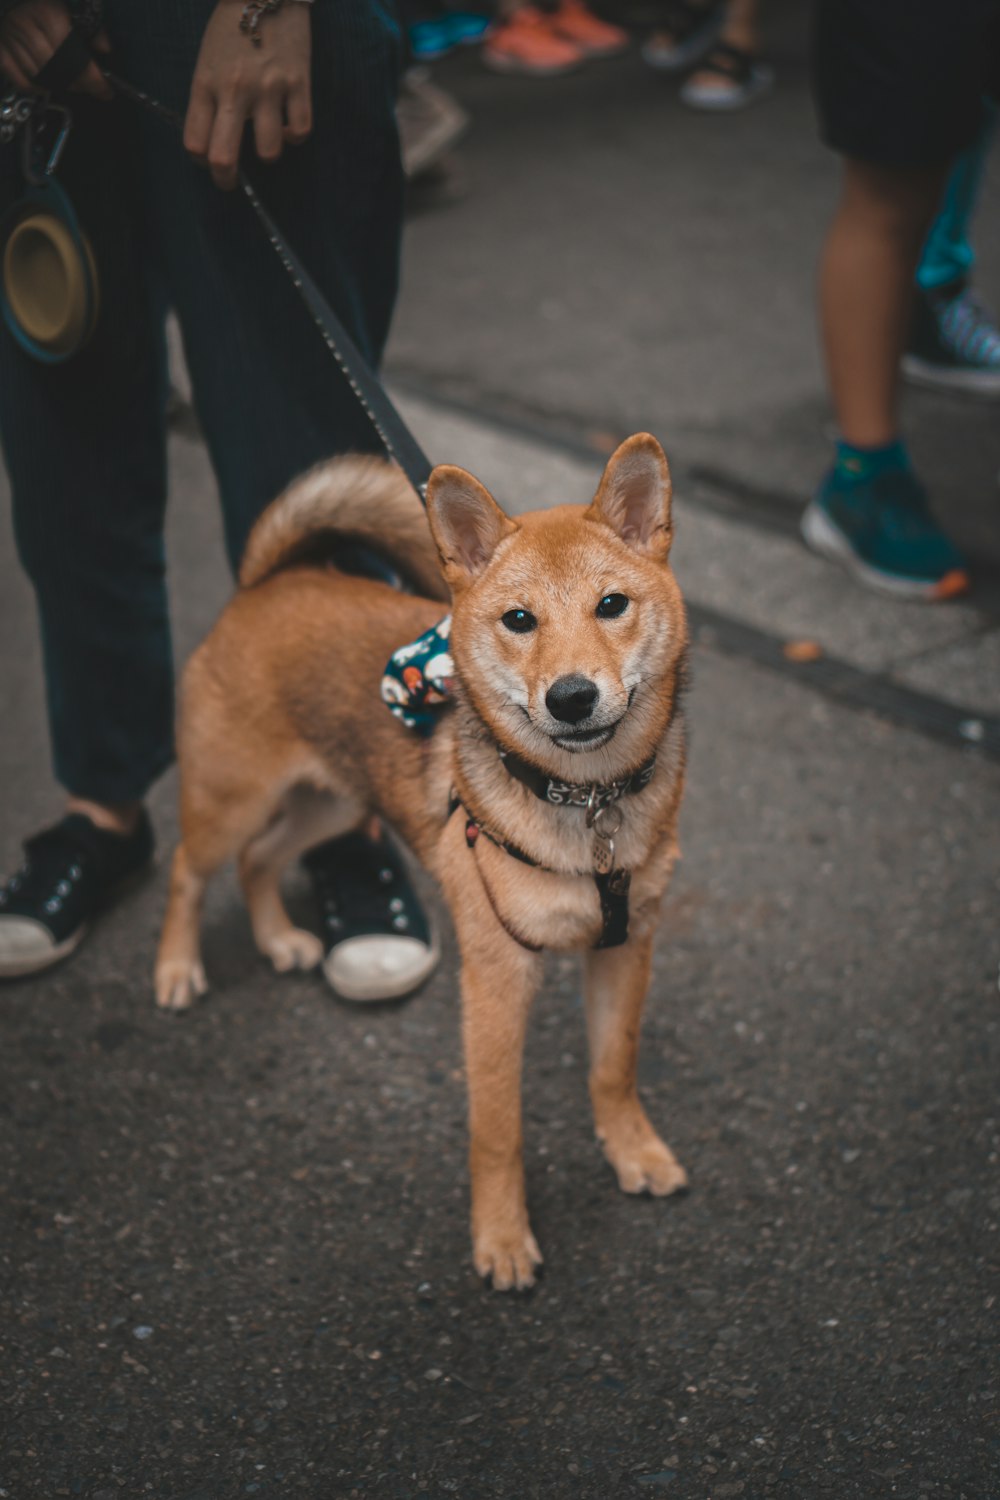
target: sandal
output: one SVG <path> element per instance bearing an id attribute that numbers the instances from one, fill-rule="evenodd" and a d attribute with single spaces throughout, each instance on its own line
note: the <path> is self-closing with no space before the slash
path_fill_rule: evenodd
<path id="1" fill-rule="evenodd" d="M 708 111 L 725 112 L 744 108 L 769 91 L 774 81 L 773 69 L 758 60 L 754 54 L 725 41 L 717 40 L 699 64 L 697 74 L 686 82 L 680 93 L 680 100 L 690 107 Z M 713 74 L 713 81 L 699 80 L 698 74 Z"/>
<path id="2" fill-rule="evenodd" d="M 329 984 L 343 998 L 360 1003 L 398 999 L 418 988 L 436 968 L 441 953 L 402 860 L 386 836 L 373 840 L 356 832 L 322 844 L 305 855 L 303 862 L 311 878 L 319 904 L 325 955 L 322 967 Z"/>
<path id="3" fill-rule="evenodd" d="M 724 21 L 725 7 L 722 3 L 697 4 L 690 0 L 672 0 L 664 12 L 661 28 L 649 36 L 640 49 L 644 61 L 652 68 L 671 73 L 683 71 L 693 66 L 712 46 L 718 37 Z"/>

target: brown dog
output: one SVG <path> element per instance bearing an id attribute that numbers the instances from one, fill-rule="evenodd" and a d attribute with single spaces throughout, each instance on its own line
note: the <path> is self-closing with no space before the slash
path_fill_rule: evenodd
<path id="1" fill-rule="evenodd" d="M 525 1027 L 545 948 L 585 948 L 591 1094 L 597 1134 L 625 1192 L 666 1195 L 685 1185 L 685 1173 L 647 1119 L 635 1086 L 638 1036 L 660 903 L 677 853 L 675 829 L 684 776 L 683 729 L 678 707 L 687 637 L 683 602 L 667 561 L 671 538 L 669 465 L 655 438 L 638 434 L 616 450 L 590 507 L 564 506 L 510 520 L 477 481 L 458 467 L 438 467 L 428 486 L 428 525 L 402 473 L 374 458 L 336 460 L 302 477 L 262 516 L 248 542 L 239 591 L 185 670 L 179 742 L 182 842 L 177 850 L 156 973 L 158 1004 L 180 1010 L 207 988 L 199 952 L 199 912 L 206 881 L 223 862 L 236 855 L 257 944 L 278 969 L 312 966 L 323 956 L 316 936 L 294 929 L 279 897 L 279 874 L 302 851 L 377 814 L 388 820 L 444 888 L 458 934 L 471 1128 L 472 1230 L 475 1267 L 499 1289 L 530 1287 L 541 1258 L 526 1215 L 519 1088 Z M 441 568 L 452 593 L 456 703 L 429 742 L 406 728 L 379 703 L 379 684 L 388 656 L 441 617 Z M 426 597 L 415 597 L 329 567 L 330 541 L 336 535 L 366 538 L 398 561 Z"/>

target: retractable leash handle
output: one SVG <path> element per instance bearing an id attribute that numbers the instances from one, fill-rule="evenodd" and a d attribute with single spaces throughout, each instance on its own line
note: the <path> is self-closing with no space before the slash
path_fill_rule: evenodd
<path id="1" fill-rule="evenodd" d="M 66 362 L 86 344 L 96 325 L 99 303 L 98 275 L 90 244 L 77 219 L 71 200 L 54 176 L 72 124 L 71 112 L 45 95 L 25 96 L 11 93 L 0 102 L 0 144 L 10 147 L 20 131 L 25 189 L 0 222 L 0 315 L 22 351 L 45 365 Z M 45 140 L 45 126 L 49 116 L 56 117 L 55 137 L 50 146 Z M 61 47 L 39 75 L 41 79 L 65 50 Z M 78 51 L 71 66 L 73 78 L 80 73 Z"/>
<path id="2" fill-rule="evenodd" d="M 254 186 L 241 168 L 238 174 L 239 186 L 250 203 L 268 240 L 285 269 L 329 350 L 372 426 L 387 454 L 403 471 L 422 502 L 426 504 L 426 487 L 433 466 L 407 427 L 379 380 L 321 291 L 264 206 Z M 169 124 L 179 136 L 183 130 L 183 119 L 172 110 L 102 66 L 103 76 L 120 95 Z"/>

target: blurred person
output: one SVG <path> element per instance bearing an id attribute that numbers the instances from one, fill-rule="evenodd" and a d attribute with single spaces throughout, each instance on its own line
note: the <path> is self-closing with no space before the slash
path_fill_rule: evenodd
<path id="1" fill-rule="evenodd" d="M 914 281 L 921 251 L 955 158 L 974 143 L 981 128 L 981 98 L 1000 86 L 1000 0 L 938 0 L 915 7 L 909 0 L 818 0 L 815 13 L 814 58 L 817 99 L 824 138 L 844 159 L 841 199 L 826 239 L 820 270 L 820 316 L 830 390 L 840 435 L 833 464 L 802 519 L 803 538 L 816 551 L 842 563 L 859 581 L 896 597 L 932 602 L 964 593 L 970 583 L 965 561 L 933 514 L 899 432 L 898 403 L 901 358 L 910 320 Z"/>
<path id="2" fill-rule="evenodd" d="M 489 17 L 481 12 L 450 10 L 439 0 L 397 0 L 399 14 L 403 25 L 406 61 L 397 99 L 397 115 L 404 173 L 410 182 L 443 172 L 448 153 L 468 128 L 469 117 L 454 97 L 433 80 L 427 63 L 445 57 L 460 46 L 479 41 L 489 26 Z"/>
<path id="3" fill-rule="evenodd" d="M 57 175 L 90 242 L 100 281 L 100 310 L 90 341 L 63 363 L 44 363 L 27 352 L 5 321 L 0 327 L 0 433 L 11 483 L 16 542 L 37 597 L 55 777 L 66 793 L 62 819 L 27 841 L 22 867 L 0 890 L 0 976 L 35 973 L 72 952 L 127 879 L 149 866 L 155 841 L 143 799 L 173 758 L 173 672 L 162 530 L 167 495 L 165 309 L 178 315 L 198 415 L 218 482 L 229 559 L 235 570 L 256 517 L 294 476 L 337 451 L 379 449 L 374 433 L 242 194 L 231 197 L 245 136 L 251 136 L 261 194 L 370 362 L 376 364 L 386 338 L 397 285 L 403 183 L 394 115 L 399 30 L 380 0 L 359 0 L 349 7 L 296 0 L 266 7 L 235 0 L 17 0 L 0 0 L 0 70 L 24 91 L 75 31 L 107 53 L 124 78 L 184 117 L 184 135 L 113 93 L 92 63 L 75 78 L 73 124 Z M 323 905 L 326 972 L 346 955 L 378 996 L 433 968 L 427 926 L 399 861 L 385 842 L 355 834 L 322 847 L 312 874 Z M 7 207 L 24 191 L 19 140 L 0 148 L 0 189 Z"/>
<path id="4" fill-rule="evenodd" d="M 642 48 L 642 57 L 652 68 L 674 74 L 694 69 L 679 93 L 682 101 L 690 107 L 714 112 L 739 111 L 772 89 L 774 79 L 773 70 L 759 59 L 759 0 L 727 0 L 723 5 L 712 0 L 670 0 L 663 25 L 647 39 Z"/>
<path id="5" fill-rule="evenodd" d="M 1000 396 L 1000 334 L 995 319 L 970 286 L 976 259 L 970 236 L 970 223 L 979 196 L 987 158 L 995 135 L 996 108 L 986 100 L 983 109 L 983 124 L 975 143 L 959 157 L 951 171 L 938 212 L 925 241 L 917 271 L 913 313 L 901 372 L 914 383 L 934 389 L 988 396 Z"/>
<path id="6" fill-rule="evenodd" d="M 617 55 L 629 45 L 629 35 L 625 30 L 602 20 L 580 0 L 555 0 L 551 6 L 522 3 L 517 0 L 501 0 L 497 20 L 482 48 L 482 59 L 493 71 L 518 73 L 539 77 L 553 77 L 572 71 L 587 60 Z"/>

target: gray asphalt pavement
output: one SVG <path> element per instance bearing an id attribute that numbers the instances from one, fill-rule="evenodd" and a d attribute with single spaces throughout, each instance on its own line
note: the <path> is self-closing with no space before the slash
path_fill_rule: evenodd
<path id="1" fill-rule="evenodd" d="M 799 550 L 781 517 L 823 461 L 823 406 L 807 287 L 833 177 L 810 132 L 797 16 L 777 6 L 777 94 L 738 124 L 688 117 L 633 58 L 534 91 L 459 63 L 450 74 L 477 121 L 463 153 L 470 196 L 412 223 L 404 294 L 390 363 L 410 419 L 434 456 L 472 466 L 512 508 L 588 496 L 609 433 L 651 425 L 669 445 L 678 475 L 678 573 L 700 621 L 690 696 L 691 778 L 682 821 L 683 860 L 666 908 L 645 1027 L 640 1080 L 649 1111 L 692 1174 L 689 1195 L 660 1203 L 621 1196 L 590 1132 L 577 964 L 554 957 L 532 1023 L 525 1078 L 528 1189 L 546 1274 L 527 1298 L 484 1291 L 469 1265 L 464 1102 L 453 940 L 426 991 L 402 1005 L 366 1010 L 339 1003 L 316 976 L 274 977 L 256 954 L 232 879 L 212 890 L 205 933 L 211 995 L 183 1019 L 155 1013 L 150 968 L 166 890 L 163 862 L 68 967 L 0 991 L 0 1282 L 0 1496 L 15 1500 L 221 1500 L 265 1496 L 584 1500 L 663 1494 L 676 1499 L 1000 1500 L 998 1337 L 998 774 L 986 740 L 920 732 L 915 704 L 996 717 L 996 625 L 988 591 L 957 612 L 877 604 Z M 32 605 L 8 544 L 0 551 L 1 863 L 53 811 Z M 170 541 L 179 656 L 207 629 L 228 591 L 210 472 L 200 443 L 174 436 Z M 996 540 L 997 410 L 921 398 L 917 436 L 989 573 Z M 800 672 L 781 647 L 808 636 L 842 674 Z M 151 802 L 164 852 L 175 835 L 173 775 Z M 707 241 L 716 244 L 718 275 L 702 284 Z M 1000 292 L 995 239 L 982 268 Z M 537 335 L 549 296 L 568 301 Z M 767 525 L 752 485 L 778 504 Z M 293 880 L 292 903 L 308 919 L 307 892 Z"/>

